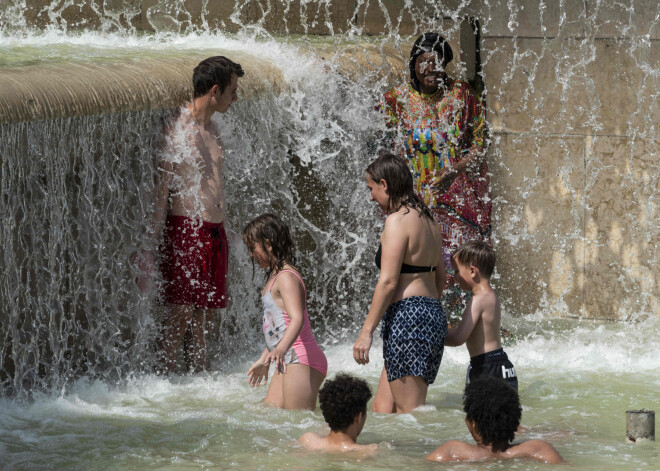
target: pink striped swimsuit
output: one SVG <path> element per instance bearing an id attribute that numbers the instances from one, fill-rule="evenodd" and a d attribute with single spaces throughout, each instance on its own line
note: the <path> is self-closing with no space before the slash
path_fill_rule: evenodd
<path id="1" fill-rule="evenodd" d="M 310 325 L 308 312 L 306 306 L 306 289 L 302 278 L 295 272 L 291 270 L 283 270 L 275 276 L 267 292 L 262 298 L 262 303 L 264 311 L 263 320 L 263 328 L 267 347 L 270 352 L 276 347 L 283 336 L 291 320 L 286 312 L 279 308 L 272 298 L 271 289 L 276 279 L 284 272 L 289 272 L 295 275 L 302 283 L 305 295 L 305 309 L 303 313 L 303 326 L 299 335 L 285 355 L 285 364 L 302 364 L 310 367 L 325 375 L 327 374 L 327 359 L 316 341 Z"/>

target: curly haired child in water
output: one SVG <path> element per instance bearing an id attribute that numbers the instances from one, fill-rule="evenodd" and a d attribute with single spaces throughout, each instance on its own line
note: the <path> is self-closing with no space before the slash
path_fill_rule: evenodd
<path id="1" fill-rule="evenodd" d="M 272 214 L 263 214 L 249 222 L 243 232 L 243 238 L 253 262 L 265 271 L 266 282 L 262 292 L 263 325 L 266 347 L 261 356 L 251 367 L 247 373 L 251 386 L 258 386 L 262 381 L 267 382 L 270 363 L 274 363 L 277 374 L 273 375 L 264 401 L 276 407 L 287 409 L 315 409 L 318 392 L 327 372 L 327 359 L 317 343 L 311 329 L 306 304 L 306 292 L 304 283 L 295 265 L 294 246 L 288 226 L 277 216 Z"/>
<path id="2" fill-rule="evenodd" d="M 327 380 L 319 392 L 319 403 L 324 418 L 330 428 L 330 432 L 326 437 L 310 432 L 304 434 L 299 440 L 300 445 L 309 450 L 325 452 L 357 452 L 365 457 L 374 454 L 378 448 L 377 444 L 362 445 L 355 443 L 363 428 L 367 417 L 367 404 L 372 394 L 366 381 L 344 373 L 340 373 L 332 380 Z"/>
<path id="3" fill-rule="evenodd" d="M 522 412 L 517 391 L 502 379 L 490 376 L 481 376 L 468 384 L 465 389 L 464 408 L 466 425 L 477 445 L 471 444 L 456 440 L 447 441 L 427 456 L 426 460 L 443 462 L 458 461 L 481 461 L 489 459 L 503 459 L 524 458 L 552 464 L 562 463 L 563 459 L 554 447 L 546 441 L 538 439 L 529 440 L 516 444 L 511 443 L 519 426 Z"/>

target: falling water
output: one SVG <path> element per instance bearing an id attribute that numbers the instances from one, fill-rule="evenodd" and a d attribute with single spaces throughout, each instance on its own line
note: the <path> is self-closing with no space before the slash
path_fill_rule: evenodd
<path id="1" fill-rule="evenodd" d="M 532 436 L 551 440 L 575 468 L 652 469 L 659 456 L 656 446 L 629 447 L 623 444 L 623 410 L 657 405 L 658 371 L 658 230 L 657 195 L 658 7 L 654 1 L 523 2 L 339 1 L 238 0 L 227 7 L 203 0 L 195 8 L 187 2 L 78 1 L 1 1 L 0 65 L 4 68 L 73 64 L 77 70 L 120 61 L 133 65 L 173 57 L 249 54 L 264 68 L 280 73 L 286 89 L 242 99 L 216 121 L 227 150 L 225 169 L 230 247 L 230 304 L 212 337 L 212 374 L 165 379 L 152 375 L 160 309 L 158 279 L 150 293 L 139 292 L 130 255 L 151 247 L 153 190 L 164 125 L 172 112 L 173 101 L 107 114 L 69 112 L 63 117 L 0 123 L 1 194 L 3 207 L 0 339 L 0 468 L 17 469 L 240 467 L 247 469 L 309 467 L 310 458 L 290 443 L 306 430 L 323 431 L 320 413 L 271 411 L 257 405 L 264 392 L 251 390 L 243 379 L 249 363 L 262 348 L 258 305 L 261 273 L 254 274 L 239 235 L 248 219 L 270 210 L 291 224 L 308 290 L 312 326 L 330 358 L 330 376 L 342 369 L 367 378 L 375 390 L 382 360 L 361 368 L 351 362 L 350 344 L 366 313 L 377 274 L 372 259 L 382 219 L 368 200 L 363 174 L 385 125 L 375 107 L 383 91 L 405 79 L 405 66 L 392 66 L 391 56 L 407 57 L 411 37 L 427 29 L 441 30 L 464 50 L 449 73 L 483 87 L 492 137 L 488 158 L 493 181 L 495 241 L 499 256 L 495 282 L 506 309 L 504 322 L 515 338 L 506 348 L 520 372 L 525 422 Z M 449 348 L 425 410 L 403 417 L 370 416 L 361 441 L 382 443 L 381 455 L 365 465 L 380 469 L 427 465 L 420 460 L 444 439 L 469 439 L 460 412 L 460 390 L 468 353 Z M 478 54 L 468 52 L 473 25 L 482 44 Z M 329 456 L 319 467 L 343 469 L 352 466 Z M 585 321 L 592 317 L 627 319 L 625 323 Z M 468 15 L 479 20 L 471 26 L 461 20 Z M 480 464 L 481 469 L 501 468 L 504 464 Z M 604 78 L 603 55 L 611 58 Z"/>

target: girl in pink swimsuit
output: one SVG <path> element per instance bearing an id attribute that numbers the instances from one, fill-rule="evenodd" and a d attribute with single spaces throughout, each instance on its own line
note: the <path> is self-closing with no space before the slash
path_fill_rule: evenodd
<path id="1" fill-rule="evenodd" d="M 327 373 L 327 361 L 311 330 L 306 304 L 306 291 L 302 278 L 295 267 L 294 246 L 288 227 L 276 215 L 264 214 L 249 222 L 243 232 L 243 239 L 254 263 L 265 270 L 266 282 L 262 293 L 263 317 L 263 329 L 266 342 L 266 347 L 261 356 L 248 370 L 249 382 L 253 387 L 267 381 L 270 363 L 275 364 L 277 374 L 272 377 L 265 402 L 284 409 L 315 409 L 319 388 Z"/>

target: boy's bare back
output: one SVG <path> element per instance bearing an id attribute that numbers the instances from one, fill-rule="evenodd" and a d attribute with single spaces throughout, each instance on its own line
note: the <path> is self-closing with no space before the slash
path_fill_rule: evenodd
<path id="1" fill-rule="evenodd" d="M 315 433 L 309 432 L 300 437 L 299 442 L 302 447 L 309 450 L 334 453 L 343 452 L 354 452 L 358 453 L 362 456 L 371 456 L 379 449 L 377 444 L 360 445 L 350 440 L 333 440 L 332 436 L 323 437 Z"/>
<path id="2" fill-rule="evenodd" d="M 460 335 L 461 326 L 465 322 L 467 327 L 471 324 L 475 325 L 465 341 L 470 357 L 472 357 L 501 348 L 500 330 L 501 318 L 501 312 L 500 305 L 495 292 L 490 287 L 481 293 L 475 294 L 471 300 L 467 303 L 459 329 L 458 335 Z"/>
<path id="3" fill-rule="evenodd" d="M 493 451 L 490 446 L 481 446 L 470 444 L 456 440 L 452 440 L 445 443 L 427 456 L 427 460 L 444 462 L 455 461 L 480 461 L 490 459 L 509 459 L 524 458 L 552 464 L 557 464 L 563 462 L 562 458 L 553 446 L 544 440 L 534 439 L 516 445 L 512 445 L 504 451 Z"/>

